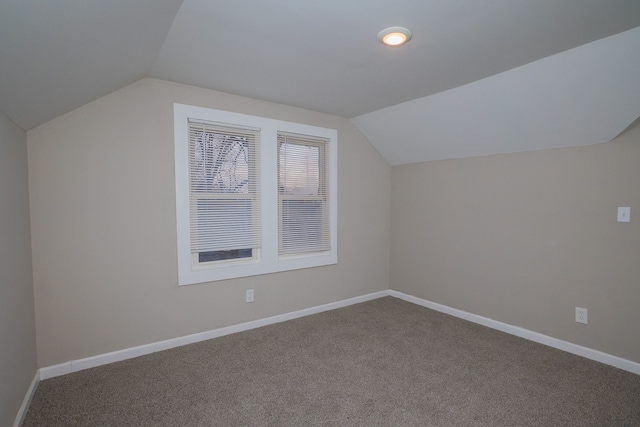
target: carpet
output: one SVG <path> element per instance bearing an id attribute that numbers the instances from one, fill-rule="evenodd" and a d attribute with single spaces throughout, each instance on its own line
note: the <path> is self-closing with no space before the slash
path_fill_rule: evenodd
<path id="1" fill-rule="evenodd" d="M 391 297 L 387 297 L 359 304 L 41 381 L 26 415 L 23 427 L 40 426 L 640 426 L 640 376 L 628 372 L 507 334 Z"/>

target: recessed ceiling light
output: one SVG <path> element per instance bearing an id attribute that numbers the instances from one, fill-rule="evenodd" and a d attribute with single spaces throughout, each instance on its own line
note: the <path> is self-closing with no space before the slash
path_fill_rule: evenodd
<path id="1" fill-rule="evenodd" d="M 399 46 L 404 44 L 411 39 L 411 32 L 409 29 L 402 27 L 390 27 L 381 31 L 378 35 L 379 41 L 386 45 L 391 46 Z"/>

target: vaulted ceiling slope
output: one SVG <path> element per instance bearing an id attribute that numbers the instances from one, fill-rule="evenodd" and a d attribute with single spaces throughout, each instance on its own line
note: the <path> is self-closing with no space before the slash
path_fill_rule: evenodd
<path id="1" fill-rule="evenodd" d="M 437 160 L 479 156 L 594 144 L 611 141 L 640 116 L 640 27 L 620 34 L 596 41 L 466 85 L 363 115 L 352 120 L 391 165 Z"/>
<path id="2" fill-rule="evenodd" d="M 181 4 L 182 0 L 100 0 L 96 1 L 76 0 L 0 0 L 0 109 L 21 128 L 28 130 L 148 75 Z"/>
<path id="3" fill-rule="evenodd" d="M 539 117 L 538 91 L 523 83 L 528 73 L 533 74 L 538 60 L 640 27 L 640 0 L 409 0 L 401 2 L 383 2 L 375 0 L 329 0 L 319 1 L 277 0 L 216 1 L 204 0 L 116 0 L 103 1 L 69 0 L 0 0 L 0 109 L 19 126 L 27 130 L 145 76 L 154 77 L 353 118 L 390 163 L 426 160 L 443 157 L 438 147 L 420 146 L 417 151 L 406 141 L 421 139 L 451 138 L 440 143 L 456 145 L 454 157 L 502 151 L 495 144 L 484 151 L 455 144 L 464 135 L 441 133 L 437 126 L 423 127 L 425 120 L 441 127 L 482 126 L 487 134 L 507 120 L 521 124 Z M 508 115 L 465 116 L 469 110 L 484 108 L 475 92 L 502 93 L 502 85 L 526 85 L 511 92 L 520 107 L 509 108 L 506 99 L 499 111 Z M 399 111 L 394 108 L 408 109 L 415 122 L 403 122 L 408 138 L 398 138 L 395 132 L 381 144 L 378 132 L 367 126 L 369 113 L 382 123 L 392 123 Z M 413 30 L 412 42 L 398 49 L 380 45 L 376 37 L 381 28 L 403 25 Z M 594 84 L 579 68 L 563 68 L 562 60 L 543 68 L 548 74 L 572 72 L 577 79 L 549 80 L 545 91 L 554 92 L 554 85 Z M 595 68 L 615 80 L 619 68 L 627 66 L 618 55 L 611 62 L 586 64 L 587 70 Z M 575 92 L 557 88 L 561 102 L 547 110 L 546 114 L 579 103 L 568 98 Z M 639 114 L 634 104 L 618 108 L 625 111 L 609 128 L 620 127 L 618 122 Z M 638 32 L 630 32 L 631 41 L 615 43 L 637 49 L 626 53 L 628 57 L 637 56 Z M 449 104 L 455 114 L 442 123 L 433 112 Z M 477 104 L 467 107 L 454 102 L 467 102 L 471 95 Z M 405 157 L 389 154 L 388 143 Z M 530 72 L 517 71 L 527 64 L 533 64 Z"/>

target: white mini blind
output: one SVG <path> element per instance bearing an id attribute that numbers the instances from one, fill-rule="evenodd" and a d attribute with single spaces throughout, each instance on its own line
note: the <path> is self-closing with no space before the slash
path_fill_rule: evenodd
<path id="1" fill-rule="evenodd" d="M 327 153 L 329 140 L 311 136 L 278 132 L 278 145 L 279 243 L 279 255 L 286 255 L 331 250 L 329 218 L 328 169 Z"/>
<path id="2" fill-rule="evenodd" d="M 260 219 L 259 151 L 260 129 L 243 128 L 225 124 L 201 122 L 189 120 L 189 169 L 190 233 L 191 253 L 259 248 L 261 244 Z"/>

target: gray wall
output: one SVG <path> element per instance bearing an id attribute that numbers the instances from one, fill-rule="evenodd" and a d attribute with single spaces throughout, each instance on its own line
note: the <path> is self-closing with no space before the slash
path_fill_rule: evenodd
<path id="1" fill-rule="evenodd" d="M 271 316 L 388 289 L 390 273 L 390 167 L 351 122 L 341 118 L 295 108 L 152 79 L 144 79 L 27 132 L 28 145 L 38 362 L 41 367 Z M 238 112 L 338 129 L 339 148 L 338 265 L 179 287 L 177 281 L 173 133 L 173 102 Z M 245 289 L 255 288 L 255 303 L 244 303 Z"/>
<path id="2" fill-rule="evenodd" d="M 392 242 L 391 277 L 392 289 L 635 361 L 640 362 L 640 200 L 640 126 L 612 142 L 580 147 L 455 160 L 438 161 L 392 167 Z M 616 223 L 617 206 L 631 206 L 631 223 Z M 578 324 L 574 321 L 574 306 L 588 308 L 589 325 Z"/>
<path id="3" fill-rule="evenodd" d="M 0 111 L 0 379 L 0 425 L 7 426 L 12 425 L 28 388 L 36 373 L 36 344 L 34 320 L 34 305 L 31 258 L 26 134 Z"/>

